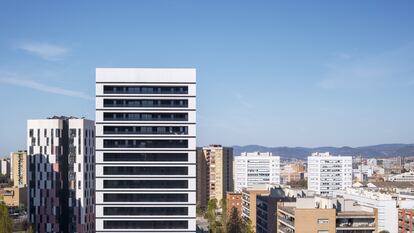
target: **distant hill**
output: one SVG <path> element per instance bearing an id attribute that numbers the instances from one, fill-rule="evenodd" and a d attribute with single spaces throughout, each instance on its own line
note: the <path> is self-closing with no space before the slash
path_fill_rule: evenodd
<path id="1" fill-rule="evenodd" d="M 271 152 L 275 155 L 279 155 L 283 158 L 294 158 L 301 159 L 305 158 L 309 155 L 314 152 L 329 152 L 336 155 L 345 155 L 369 157 L 379 157 L 402 156 L 414 156 L 414 144 L 381 144 L 379 145 L 368 146 L 358 147 L 319 147 L 315 148 L 297 147 L 267 147 L 258 145 L 234 146 L 233 145 L 234 155 L 240 155 L 241 152 L 253 152 L 257 151 L 262 152 Z"/>

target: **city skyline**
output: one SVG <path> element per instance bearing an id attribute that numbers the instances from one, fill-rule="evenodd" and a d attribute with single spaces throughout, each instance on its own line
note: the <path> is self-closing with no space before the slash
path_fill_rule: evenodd
<path id="1" fill-rule="evenodd" d="M 26 120 L 43 118 L 55 115 L 73 115 L 94 120 L 95 67 L 188 67 L 197 69 L 198 85 L 198 146 L 220 143 L 228 146 L 254 144 L 269 146 L 356 146 L 386 143 L 414 143 L 413 109 L 409 107 L 413 101 L 414 73 L 414 32 L 412 28 L 414 3 L 405 1 L 395 4 L 379 1 L 314 4 L 310 3 L 297 4 L 265 2 L 261 4 L 237 2 L 153 1 L 145 3 L 126 1 L 122 4 L 95 2 L 72 4 L 47 1 L 39 3 L 2 2 L 0 6 L 0 94 L 4 111 L 0 119 L 0 157 L 7 156 L 10 152 L 26 148 Z"/>

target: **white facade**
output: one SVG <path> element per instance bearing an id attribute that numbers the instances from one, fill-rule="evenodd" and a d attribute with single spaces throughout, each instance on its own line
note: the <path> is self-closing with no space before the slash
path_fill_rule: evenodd
<path id="1" fill-rule="evenodd" d="M 150 69 L 128 68 L 97 68 L 96 73 L 96 122 L 97 126 L 96 187 L 96 232 L 196 232 L 196 227 L 196 77 L 196 69 Z"/>
<path id="2" fill-rule="evenodd" d="M 389 181 L 404 182 L 414 182 L 414 171 L 410 171 L 408 172 L 407 172 L 399 174 L 389 176 L 388 179 Z"/>
<path id="3" fill-rule="evenodd" d="M 11 166 L 10 159 L 8 158 L 3 158 L 5 159 L 1 159 L 0 162 L 1 163 L 0 170 L 1 174 L 8 177 L 11 175 L 11 168 L 10 170 Z"/>
<path id="4" fill-rule="evenodd" d="M 48 119 L 28 120 L 27 129 L 28 177 L 28 221 L 33 224 L 35 232 L 57 232 L 62 231 L 83 233 L 94 232 L 95 209 L 94 205 L 95 187 L 94 182 L 95 142 L 95 128 L 94 121 L 69 117 L 53 117 Z"/>
<path id="5" fill-rule="evenodd" d="M 243 153 L 239 156 L 234 156 L 234 171 L 234 188 L 236 192 L 241 192 L 243 188 L 255 188 L 267 186 L 278 185 L 280 184 L 280 156 L 272 156 L 272 153 L 268 152 L 266 153 L 256 152 L 251 153 Z"/>
<path id="6" fill-rule="evenodd" d="M 312 156 L 308 156 L 308 189 L 316 192 L 323 195 L 328 195 L 332 194 L 332 191 L 337 190 L 343 189 L 352 186 L 352 156 L 333 156 L 328 152 L 325 153 L 312 153 Z"/>

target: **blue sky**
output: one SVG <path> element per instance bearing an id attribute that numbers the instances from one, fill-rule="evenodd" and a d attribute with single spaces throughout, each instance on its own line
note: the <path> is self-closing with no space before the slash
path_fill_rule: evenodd
<path id="1" fill-rule="evenodd" d="M 217 143 L 228 145 L 260 144 L 270 146 L 353 146 L 384 143 L 414 143 L 414 137 L 414 1 L 200 1 L 192 0 L 106 1 L 0 1 L 0 8 L 0 117 L 0 154 L 5 155 L 14 150 L 26 147 L 26 120 L 54 115 L 75 115 L 94 119 L 94 72 L 96 67 L 196 67 L 198 76 L 198 145 Z"/>

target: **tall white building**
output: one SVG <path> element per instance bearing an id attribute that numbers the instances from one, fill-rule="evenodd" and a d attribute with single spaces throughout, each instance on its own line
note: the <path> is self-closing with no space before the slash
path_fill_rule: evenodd
<path id="1" fill-rule="evenodd" d="M 264 153 L 258 152 L 248 153 L 246 152 L 234 157 L 234 164 L 233 168 L 234 176 L 234 188 L 236 192 L 241 192 L 243 188 L 257 188 L 261 186 L 274 185 L 280 185 L 280 156 L 272 156 L 272 153 L 268 152 Z"/>
<path id="2" fill-rule="evenodd" d="M 28 120 L 27 131 L 28 175 L 27 179 L 28 185 L 28 220 L 34 227 L 34 232 L 58 232 L 67 233 L 72 232 L 85 233 L 94 232 L 95 208 L 94 210 L 95 192 L 94 178 L 95 172 L 94 166 L 95 158 L 95 126 L 93 121 L 89 120 L 70 117 L 53 117 L 48 119 Z"/>
<path id="3" fill-rule="evenodd" d="M 0 173 L 5 176 L 10 177 L 11 173 L 11 163 L 9 158 L 4 158 L 0 160 Z"/>
<path id="4" fill-rule="evenodd" d="M 353 186 L 352 185 L 352 156 L 332 156 L 329 152 L 323 153 L 317 153 L 312 153 L 312 155 L 308 157 L 308 189 L 316 192 L 323 195 L 331 195 L 334 190 L 338 190 Z"/>
<path id="5" fill-rule="evenodd" d="M 96 73 L 96 128 L 97 132 L 96 171 L 96 232 L 196 232 L 196 69 L 151 69 L 129 68 L 97 68 Z"/>

